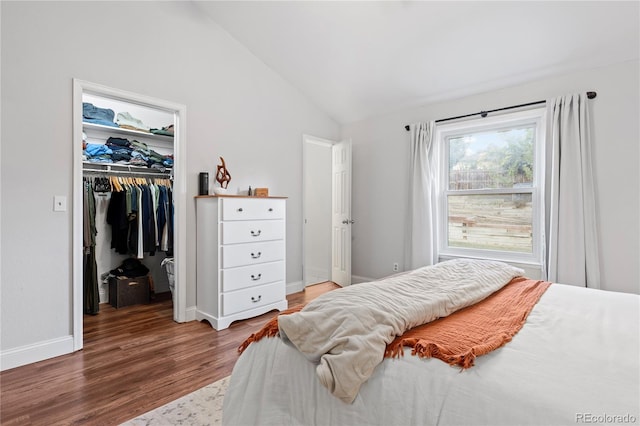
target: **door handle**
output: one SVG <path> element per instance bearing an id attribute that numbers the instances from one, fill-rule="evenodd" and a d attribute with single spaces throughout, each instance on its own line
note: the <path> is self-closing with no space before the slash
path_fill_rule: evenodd
<path id="1" fill-rule="evenodd" d="M 342 224 L 346 224 L 344 225 L 351 224 L 352 224 L 356 221 L 352 220 L 346 219 L 342 221 Z"/>

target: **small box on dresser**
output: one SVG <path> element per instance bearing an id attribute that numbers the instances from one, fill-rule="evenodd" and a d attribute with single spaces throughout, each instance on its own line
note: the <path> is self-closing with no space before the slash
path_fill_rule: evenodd
<path id="1" fill-rule="evenodd" d="M 196 196 L 197 235 L 196 320 L 207 320 L 215 330 L 227 329 L 233 321 L 254 317 L 274 309 L 283 310 L 287 308 L 286 291 L 286 199 L 282 197 L 223 196 Z"/>
<path id="2" fill-rule="evenodd" d="M 109 277 L 109 302 L 113 307 L 118 308 L 139 304 L 149 303 L 150 297 L 150 286 L 149 275 L 133 278 L 125 277 Z"/>

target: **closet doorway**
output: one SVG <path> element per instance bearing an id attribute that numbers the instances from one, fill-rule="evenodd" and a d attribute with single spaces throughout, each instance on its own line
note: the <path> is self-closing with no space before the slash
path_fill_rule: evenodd
<path id="1" fill-rule="evenodd" d="M 128 105 L 132 111 L 138 111 L 165 118 L 173 125 L 173 137 L 159 138 L 157 152 L 164 155 L 171 150 L 173 155 L 173 167 L 161 172 L 124 166 L 104 165 L 105 175 L 127 173 L 153 177 L 155 173 L 172 180 L 173 218 L 172 246 L 174 279 L 175 283 L 173 294 L 173 319 L 177 322 L 186 322 L 186 274 L 184 260 L 186 256 L 186 132 L 185 124 L 186 116 L 186 106 L 77 79 L 73 79 L 73 153 L 74 157 L 73 184 L 73 314 L 73 328 L 74 350 L 81 350 L 83 345 L 84 291 L 83 242 L 83 195 L 84 189 L 83 177 L 85 169 L 100 168 L 100 164 L 89 164 L 83 156 L 83 142 L 90 141 L 92 137 L 101 138 L 101 133 L 123 138 L 136 137 L 135 131 L 118 129 L 118 126 L 104 128 L 99 122 L 87 124 L 83 119 L 83 102 L 100 101 L 107 105 Z M 98 282 L 100 287 L 102 273 L 106 267 L 107 261 L 98 274 Z M 161 269 L 156 265 L 150 269 L 158 274 Z M 138 138 L 144 140 L 144 133 Z M 105 296 L 101 295 L 100 300 L 104 301 Z M 120 265 L 113 265 L 112 270 Z"/>
<path id="2" fill-rule="evenodd" d="M 351 215 L 351 141 L 336 142 L 303 134 L 303 281 L 304 287 L 326 281 L 332 281 L 342 286 L 351 285 L 351 228 L 354 221 Z"/>

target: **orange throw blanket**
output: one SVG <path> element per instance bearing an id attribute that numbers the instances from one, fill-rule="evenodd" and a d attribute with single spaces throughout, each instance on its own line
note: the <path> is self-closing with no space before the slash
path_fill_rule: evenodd
<path id="1" fill-rule="evenodd" d="M 412 354 L 421 357 L 434 357 L 453 365 L 468 368 L 474 365 L 475 358 L 490 352 L 506 344 L 523 326 L 529 313 L 551 283 L 519 277 L 514 279 L 504 287 L 480 302 L 432 322 L 411 329 L 387 345 L 385 357 L 398 357 L 402 355 L 404 346 L 413 348 Z M 278 317 L 276 316 L 266 324 L 261 330 L 247 338 L 238 349 L 241 354 L 251 343 L 266 337 L 278 336 Z M 300 305 L 284 311 L 279 315 L 287 315 L 301 310 L 305 305 Z"/>

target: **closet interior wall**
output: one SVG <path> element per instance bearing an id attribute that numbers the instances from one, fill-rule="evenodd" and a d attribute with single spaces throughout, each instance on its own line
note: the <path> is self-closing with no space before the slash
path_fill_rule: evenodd
<path id="1" fill-rule="evenodd" d="M 117 253 L 111 246 L 112 227 L 107 222 L 107 212 L 111 198 L 111 192 L 95 193 L 95 205 L 96 209 L 95 222 L 97 230 L 95 252 L 100 303 L 109 303 L 109 297 L 108 283 L 101 278 L 110 271 L 121 265 L 122 261 L 132 256 Z M 162 155 L 174 155 L 173 137 L 149 134 L 133 130 L 83 123 L 83 130 L 85 141 L 92 144 L 104 144 L 109 137 L 117 137 L 146 143 L 149 148 Z M 175 124 L 173 114 L 124 101 L 83 93 L 83 103 L 90 103 L 97 107 L 114 110 L 115 115 L 121 112 L 127 112 L 144 123 L 146 127 L 159 129 Z M 164 173 L 138 166 L 125 167 L 108 163 L 91 163 L 83 160 L 83 178 L 107 177 L 112 176 L 143 178 L 152 179 L 156 177 L 169 180 L 172 176 L 171 169 L 167 169 Z M 141 262 L 149 269 L 154 283 L 155 293 L 170 292 L 167 274 L 161 263 L 167 256 L 165 251 L 156 251 L 154 255 L 145 252 Z M 96 171 L 104 168 L 104 172 Z"/>

